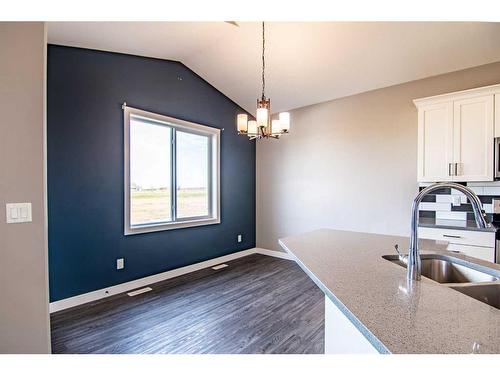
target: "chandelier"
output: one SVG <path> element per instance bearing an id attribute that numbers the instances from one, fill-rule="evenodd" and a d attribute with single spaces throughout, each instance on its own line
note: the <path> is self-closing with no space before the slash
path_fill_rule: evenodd
<path id="1" fill-rule="evenodd" d="M 283 134 L 289 133 L 290 127 L 290 116 L 288 112 L 280 112 L 277 119 L 271 119 L 271 106 L 270 99 L 265 97 L 265 25 L 262 21 L 262 94 L 260 99 L 257 99 L 257 103 L 256 120 L 248 120 L 248 114 L 237 114 L 237 126 L 238 134 L 248 136 L 250 140 L 254 139 L 273 138 L 277 139 Z"/>

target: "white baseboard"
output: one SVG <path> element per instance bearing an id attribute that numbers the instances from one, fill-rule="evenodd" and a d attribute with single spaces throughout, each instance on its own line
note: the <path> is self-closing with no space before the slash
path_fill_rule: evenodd
<path id="1" fill-rule="evenodd" d="M 262 248 L 255 248 L 255 252 L 259 254 L 275 257 L 283 259 L 292 260 L 293 258 L 291 255 L 285 252 L 279 251 L 270 250 Z"/>
<path id="2" fill-rule="evenodd" d="M 56 312 L 111 296 L 147 286 L 158 282 L 210 267 L 249 255 L 256 253 L 286 259 L 293 259 L 286 253 L 259 248 L 251 248 L 253 249 L 244 250 L 191 265 L 160 273 L 139 279 L 90 292 L 50 303 L 50 313 Z"/>

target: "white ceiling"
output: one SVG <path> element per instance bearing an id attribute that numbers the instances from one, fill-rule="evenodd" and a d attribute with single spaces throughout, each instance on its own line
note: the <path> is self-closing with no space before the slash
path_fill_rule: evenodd
<path id="1" fill-rule="evenodd" d="M 272 99 L 273 112 L 287 110 L 396 84 L 488 63 L 500 60 L 500 23 L 388 22 L 272 22 L 266 24 L 266 95 Z M 49 22 L 48 39 L 50 43 L 113 51 L 180 61 L 251 113 L 255 112 L 255 102 L 261 91 L 261 24 L 257 22 L 242 22 L 238 27 L 222 22 Z"/>

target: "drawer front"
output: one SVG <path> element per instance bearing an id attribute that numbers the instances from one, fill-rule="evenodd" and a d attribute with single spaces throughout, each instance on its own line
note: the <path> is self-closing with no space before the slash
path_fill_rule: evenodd
<path id="1" fill-rule="evenodd" d="M 438 228 L 418 227 L 418 232 L 419 238 L 423 238 L 442 241 L 446 241 L 450 243 L 495 248 L 495 232 L 470 231 L 466 230 L 444 229 Z"/>
<path id="2" fill-rule="evenodd" d="M 479 259 L 491 262 L 495 262 L 495 248 L 491 247 L 484 247 L 465 245 L 454 244 L 450 243 L 448 246 L 447 250 L 455 252 Z"/>

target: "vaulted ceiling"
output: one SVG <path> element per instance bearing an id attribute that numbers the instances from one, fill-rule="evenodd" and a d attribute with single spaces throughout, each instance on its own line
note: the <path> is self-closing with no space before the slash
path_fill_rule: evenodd
<path id="1" fill-rule="evenodd" d="M 273 112 L 287 110 L 396 84 L 497 61 L 500 61 L 500 23 L 393 22 L 266 22 L 266 95 L 272 99 Z M 244 108 L 253 113 L 255 109 L 255 101 L 261 91 L 261 24 L 257 22 L 241 22 L 237 26 L 224 22 L 50 22 L 48 29 L 49 43 L 91 48 L 180 61 Z"/>

